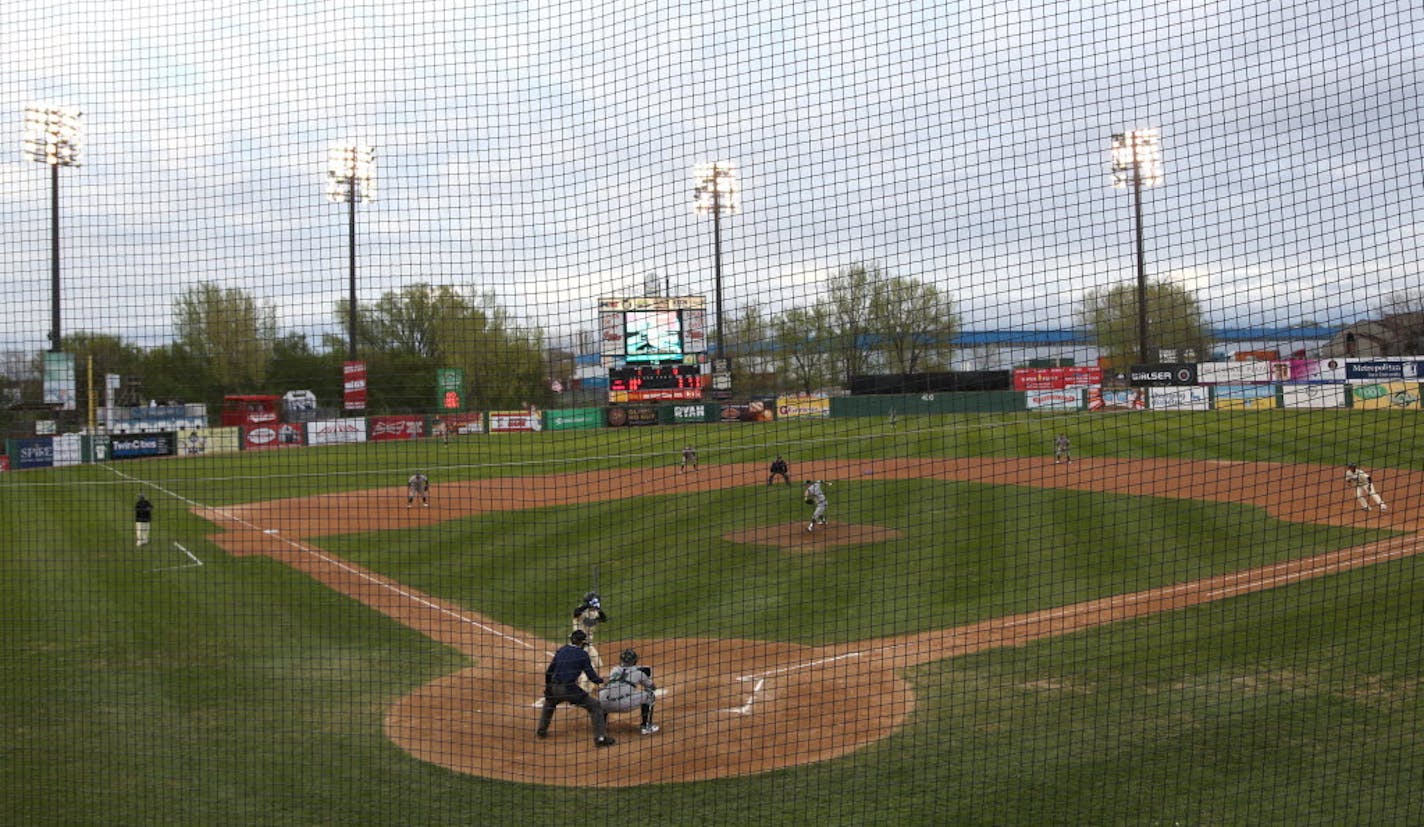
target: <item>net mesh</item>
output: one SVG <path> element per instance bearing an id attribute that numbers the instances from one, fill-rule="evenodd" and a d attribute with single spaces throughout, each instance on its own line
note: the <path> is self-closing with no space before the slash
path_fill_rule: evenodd
<path id="1" fill-rule="evenodd" d="M 634 813 L 659 823 L 1418 823 L 1421 613 L 1414 573 L 1424 456 L 1416 446 L 1424 346 L 1419 232 L 1418 4 L 1378 0 L 1355 3 L 660 3 L 87 3 L 41 10 L 2 0 L 0 96 L 18 152 L 0 167 L 0 380 L 3 662 L 0 785 L 15 823 L 502 823 Z M 657 685 L 634 710 L 603 713 L 574 679 L 609 676 L 629 648 Z M 563 646 L 582 622 L 592 647 Z"/>

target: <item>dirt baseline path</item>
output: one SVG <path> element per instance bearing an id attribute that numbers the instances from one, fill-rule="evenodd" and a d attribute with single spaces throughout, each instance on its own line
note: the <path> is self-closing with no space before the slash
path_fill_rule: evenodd
<path id="1" fill-rule="evenodd" d="M 916 700 L 901 670 L 933 661 L 1036 640 L 1278 586 L 1419 553 L 1424 547 L 1413 534 L 1299 560 L 945 630 L 823 647 L 748 640 L 600 640 L 607 669 L 616 661 L 616 651 L 631 645 L 654 670 L 660 687 L 658 736 L 638 736 L 636 713 L 610 716 L 610 730 L 620 744 L 582 759 L 570 751 L 593 751 L 585 713 L 567 705 L 558 710 L 548 740 L 533 737 L 544 666 L 557 645 L 390 580 L 305 542 L 322 534 L 387 530 L 444 521 L 470 514 L 765 483 L 761 465 L 724 465 L 678 476 L 674 469 L 603 471 L 435 485 L 431 508 L 404 509 L 404 486 L 195 510 L 225 530 L 213 540 L 232 554 L 266 554 L 473 658 L 472 666 L 426 685 L 396 702 L 386 716 L 387 736 L 413 756 L 460 772 L 525 783 L 617 787 L 745 775 L 842 756 L 887 736 L 903 725 Z M 1336 467 L 1202 461 L 1089 459 L 1062 466 L 1040 459 L 970 458 L 861 461 L 807 464 L 797 474 L 830 480 L 931 478 L 1252 504 L 1283 520 L 1417 531 L 1414 511 L 1424 474 L 1391 470 L 1384 491 L 1394 509 L 1386 514 L 1361 512 Z M 834 533 L 819 540 L 834 546 Z"/>

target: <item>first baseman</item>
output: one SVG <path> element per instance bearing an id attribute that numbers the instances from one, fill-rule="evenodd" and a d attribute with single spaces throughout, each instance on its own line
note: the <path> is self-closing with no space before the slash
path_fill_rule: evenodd
<path id="1" fill-rule="evenodd" d="M 1385 503 L 1373 484 L 1371 475 L 1366 471 L 1358 467 L 1356 463 L 1349 463 L 1345 476 L 1347 484 L 1354 486 L 1355 494 L 1358 502 L 1362 509 L 1368 511 L 1372 510 L 1371 502 L 1378 506 L 1381 512 L 1387 511 L 1388 507 Z"/>

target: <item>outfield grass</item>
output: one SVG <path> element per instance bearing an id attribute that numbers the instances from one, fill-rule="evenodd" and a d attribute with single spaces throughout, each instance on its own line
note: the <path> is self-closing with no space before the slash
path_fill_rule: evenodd
<path id="1" fill-rule="evenodd" d="M 611 791 L 543 788 L 465 777 L 409 758 L 382 735 L 381 716 L 396 697 L 465 663 L 461 656 L 267 558 L 231 558 L 203 539 L 212 527 L 160 493 L 154 545 L 134 550 L 128 512 L 139 483 L 97 466 L 0 475 L 0 624 L 6 638 L 0 681 L 0 822 L 74 824 L 402 824 L 571 822 L 635 812 L 649 823 L 1422 824 L 1419 678 L 1424 611 L 1414 558 L 1034 644 L 933 663 L 910 673 L 919 703 L 908 727 L 844 759 L 746 778 Z M 1148 587 L 1365 542 L 1381 532 L 1281 523 L 1250 507 L 936 481 L 863 480 L 837 486 L 835 520 L 899 526 L 905 536 L 887 543 L 795 556 L 720 540 L 727 531 L 804 513 L 793 488 L 740 489 L 484 515 L 419 529 L 323 538 L 320 544 L 422 590 L 554 639 L 596 561 L 621 636 L 735 636 L 819 644 L 927 630 Z M 193 501 L 211 505 L 401 484 L 415 466 L 442 480 L 675 463 L 682 443 L 695 441 L 704 462 L 793 460 L 899 457 L 1046 455 L 1054 432 L 1069 432 L 1078 456 L 1184 457 L 1424 468 L 1408 412 L 1281 412 L 1226 414 L 903 417 L 893 430 L 878 419 L 491 436 L 441 444 L 378 444 L 116 464 L 113 469 Z"/>

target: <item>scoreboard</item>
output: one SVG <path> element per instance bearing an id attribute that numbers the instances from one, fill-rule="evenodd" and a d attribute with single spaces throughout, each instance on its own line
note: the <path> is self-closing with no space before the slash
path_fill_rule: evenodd
<path id="1" fill-rule="evenodd" d="M 609 368 L 609 395 L 611 403 L 665 401 L 697 401 L 702 399 L 705 378 L 700 364 L 682 365 L 630 365 Z"/>

